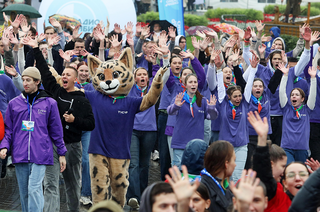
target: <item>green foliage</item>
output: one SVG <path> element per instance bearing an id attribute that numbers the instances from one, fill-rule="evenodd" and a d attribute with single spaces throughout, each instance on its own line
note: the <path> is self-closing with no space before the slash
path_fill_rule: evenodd
<path id="1" fill-rule="evenodd" d="M 311 3 L 311 7 L 315 7 L 319 9 L 320 9 L 320 2 L 316 3 Z"/>
<path id="2" fill-rule="evenodd" d="M 206 17 L 209 18 L 221 18 L 221 15 L 241 15 L 245 15 L 247 16 L 247 20 L 263 20 L 264 18 L 262 11 L 253 9 L 249 9 L 233 8 L 218 8 L 216 9 L 209 9 L 205 14 Z M 235 19 L 242 20 L 244 19 L 235 17 Z M 231 17 L 226 17 L 229 18 Z"/>
<path id="3" fill-rule="evenodd" d="M 320 3 L 313 3 L 318 6 L 318 8 L 315 6 L 311 6 L 310 11 L 310 16 L 316 16 L 320 14 Z M 264 13 L 267 14 L 274 14 L 274 6 L 277 6 L 275 5 L 266 5 L 264 8 Z M 307 6 L 302 6 L 301 9 L 301 11 L 304 11 L 299 15 L 306 16 L 307 16 Z M 284 14 L 286 7 L 286 5 L 277 5 L 279 8 L 280 13 Z"/>
<path id="4" fill-rule="evenodd" d="M 147 12 L 138 16 L 137 19 L 138 22 L 146 22 L 147 20 L 151 21 L 155 20 L 159 20 L 159 13 L 157 12 L 152 11 L 150 12 L 151 11 Z"/>
<path id="5" fill-rule="evenodd" d="M 184 23 L 185 25 L 190 27 L 193 26 L 207 26 L 208 24 L 208 19 L 204 16 L 199 16 L 191 14 L 185 14 L 184 17 Z"/>
<path id="6" fill-rule="evenodd" d="M 284 50 L 287 52 L 289 52 L 293 50 L 296 46 L 296 44 L 299 38 L 295 36 L 289 35 L 281 34 L 281 38 L 284 40 L 286 49 Z"/>

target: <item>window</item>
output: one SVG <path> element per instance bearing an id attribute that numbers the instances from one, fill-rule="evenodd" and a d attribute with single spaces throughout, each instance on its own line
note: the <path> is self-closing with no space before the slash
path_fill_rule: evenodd
<path id="1" fill-rule="evenodd" d="M 276 3 L 276 0 L 258 0 L 258 3 Z"/>

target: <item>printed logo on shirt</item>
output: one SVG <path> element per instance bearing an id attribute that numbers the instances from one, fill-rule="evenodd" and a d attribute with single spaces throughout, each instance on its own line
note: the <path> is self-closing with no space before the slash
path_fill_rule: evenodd
<path id="1" fill-rule="evenodd" d="M 38 114 L 43 115 L 45 115 L 46 111 L 47 110 L 44 110 L 38 109 Z"/>
<path id="2" fill-rule="evenodd" d="M 202 110 L 198 110 L 199 113 L 204 113 L 204 111 Z"/>
<path id="3" fill-rule="evenodd" d="M 307 115 L 305 114 L 300 114 L 300 117 L 305 116 Z"/>
<path id="4" fill-rule="evenodd" d="M 128 111 L 118 111 L 118 114 L 128 114 Z"/>
<path id="5" fill-rule="evenodd" d="M 268 102 L 267 100 L 264 104 L 264 105 L 268 104 Z"/>

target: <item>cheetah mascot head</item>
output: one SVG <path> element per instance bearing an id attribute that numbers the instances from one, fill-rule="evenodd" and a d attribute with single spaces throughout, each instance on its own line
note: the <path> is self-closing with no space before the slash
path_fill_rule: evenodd
<path id="1" fill-rule="evenodd" d="M 120 56 L 118 60 L 110 60 L 102 62 L 94 56 L 88 55 L 88 66 L 90 73 L 92 77 L 92 84 L 96 90 L 106 95 L 118 96 L 122 95 L 126 96 L 130 91 L 134 84 L 133 65 L 132 53 L 130 48 L 126 48 Z"/>

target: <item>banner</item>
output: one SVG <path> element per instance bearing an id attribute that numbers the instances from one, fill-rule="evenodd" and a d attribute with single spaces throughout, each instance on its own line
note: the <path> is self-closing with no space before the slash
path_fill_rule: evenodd
<path id="1" fill-rule="evenodd" d="M 158 0 L 158 2 L 159 16 L 160 20 L 166 20 L 173 24 L 173 25 L 177 27 L 177 34 L 179 35 L 183 35 L 185 36 L 184 24 L 183 7 L 183 1 L 181 0 Z"/>
<path id="2" fill-rule="evenodd" d="M 73 0 L 69 1 L 63 0 L 43 0 L 40 5 L 39 11 L 42 17 L 37 20 L 38 29 L 39 33 L 43 31 L 43 22 L 45 21 L 45 26 L 51 26 L 48 20 L 50 15 L 59 14 L 64 15 L 75 18 L 80 21 L 82 26 L 80 27 L 79 32 L 92 32 L 93 28 L 102 20 L 105 26 L 107 25 L 107 16 L 110 23 L 109 31 L 113 30 L 114 23 L 118 23 L 122 30 L 129 20 L 136 24 L 136 14 L 133 2 L 132 0 L 90 0 L 92 1 L 84 0 Z"/>

